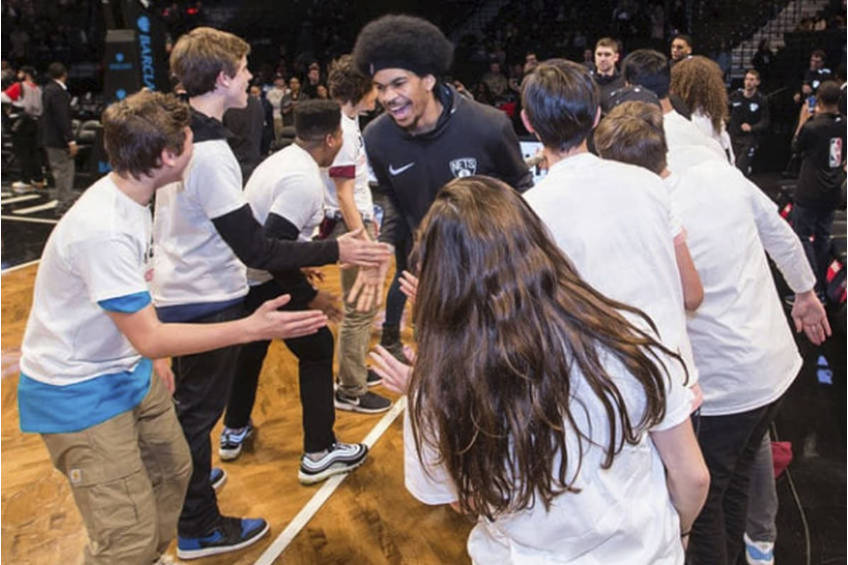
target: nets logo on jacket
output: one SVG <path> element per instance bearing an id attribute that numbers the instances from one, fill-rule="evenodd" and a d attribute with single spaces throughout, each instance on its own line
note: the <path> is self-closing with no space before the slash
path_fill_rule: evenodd
<path id="1" fill-rule="evenodd" d="M 452 173 L 455 178 L 459 178 L 471 176 L 475 174 L 477 169 L 477 161 L 475 158 L 468 157 L 464 158 L 453 159 L 449 164 Z"/>

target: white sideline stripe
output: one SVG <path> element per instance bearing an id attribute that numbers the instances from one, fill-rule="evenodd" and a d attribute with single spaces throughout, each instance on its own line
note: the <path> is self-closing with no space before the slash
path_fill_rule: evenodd
<path id="1" fill-rule="evenodd" d="M 0 196 L 3 197 L 7 197 L 12 196 L 13 193 L 11 192 L 7 192 L 3 191 L 5 192 L 0 192 Z"/>
<path id="2" fill-rule="evenodd" d="M 15 203 L 41 198 L 41 194 L 28 194 L 2 200 L 0 200 L 0 205 L 14 204 Z"/>
<path id="3" fill-rule="evenodd" d="M 16 216 L 6 215 L 0 215 L 0 219 L 5 220 L 27 222 L 38 223 L 53 224 L 57 224 L 59 220 L 52 219 L 34 218 Z"/>
<path id="4" fill-rule="evenodd" d="M 39 263 L 40 259 L 34 260 L 29 262 L 18 265 L 13 266 L 6 269 L 3 269 L 0 275 L 4 275 L 11 272 Z"/>
<path id="5" fill-rule="evenodd" d="M 274 541 L 256 561 L 254 565 L 271 565 L 281 555 L 296 536 L 307 524 L 350 473 L 340 474 L 329 478 L 312 497 Z M 407 401 L 406 396 L 402 396 L 366 436 L 363 442 L 371 449 L 376 442 L 406 407 Z"/>
<path id="6" fill-rule="evenodd" d="M 18 215 L 22 215 L 31 214 L 40 211 L 56 208 L 58 204 L 58 200 L 53 200 L 44 204 L 34 206 L 15 210 L 11 213 Z"/>

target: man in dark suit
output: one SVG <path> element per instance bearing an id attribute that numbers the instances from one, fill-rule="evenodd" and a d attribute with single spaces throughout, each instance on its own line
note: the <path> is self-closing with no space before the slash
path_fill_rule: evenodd
<path id="1" fill-rule="evenodd" d="M 74 159 L 78 150 L 71 127 L 70 95 L 67 90 L 67 70 L 62 63 L 54 62 L 48 68 L 49 82 L 44 86 L 42 102 L 43 110 L 41 122 L 43 130 L 43 141 L 56 187 L 56 197 L 59 201 L 56 211 L 61 213 L 68 209 L 73 201 L 73 186 L 75 170 Z"/>

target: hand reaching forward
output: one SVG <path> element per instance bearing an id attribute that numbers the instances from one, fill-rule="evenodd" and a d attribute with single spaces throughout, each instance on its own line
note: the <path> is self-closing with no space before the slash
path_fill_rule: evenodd
<path id="1" fill-rule="evenodd" d="M 348 303 L 355 305 L 357 311 L 367 311 L 379 305 L 382 301 L 384 284 L 389 265 L 388 259 L 380 263 L 379 267 L 360 268 L 353 285 L 345 298 Z"/>
<path id="2" fill-rule="evenodd" d="M 336 239 L 339 247 L 339 260 L 342 264 L 363 266 L 364 267 L 378 267 L 384 262 L 388 262 L 392 253 L 392 248 L 388 244 L 376 242 L 361 238 L 362 228 L 347 233 Z"/>
<path id="3" fill-rule="evenodd" d="M 316 332 L 327 324 L 327 316 L 319 310 L 287 311 L 278 311 L 278 309 L 290 301 L 290 295 L 286 294 L 265 302 L 250 316 L 244 319 L 246 327 L 246 332 L 250 337 L 250 341 L 254 341 L 277 338 L 285 339 L 305 336 Z"/>
<path id="4" fill-rule="evenodd" d="M 406 394 L 411 376 L 412 367 L 397 360 L 394 356 L 381 346 L 377 345 L 374 351 L 369 354 L 374 363 L 373 370 L 384 379 L 382 384 L 390 390 L 402 394 Z M 404 346 L 404 353 L 409 360 L 414 363 L 415 354 L 410 347 Z"/>
<path id="5" fill-rule="evenodd" d="M 811 342 L 816 345 L 820 345 L 827 337 L 831 336 L 832 332 L 824 308 L 813 290 L 796 294 L 794 304 L 791 311 L 791 316 L 794 322 L 795 328 L 797 333 L 803 331 Z"/>
<path id="6" fill-rule="evenodd" d="M 417 296 L 418 282 L 418 278 L 407 271 L 403 271 L 399 280 L 401 290 L 410 300 L 414 302 Z"/>

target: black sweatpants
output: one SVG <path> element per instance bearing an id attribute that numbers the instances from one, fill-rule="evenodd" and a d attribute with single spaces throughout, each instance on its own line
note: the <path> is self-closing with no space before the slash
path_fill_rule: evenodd
<path id="1" fill-rule="evenodd" d="M 323 327 L 316 334 L 284 340 L 288 348 L 299 358 L 299 382 L 304 438 L 304 451 L 311 453 L 327 449 L 335 440 L 333 429 L 335 416 L 333 396 L 333 377 L 332 368 L 334 345 L 333 337 L 329 329 Z M 233 381 L 224 424 L 231 428 L 240 428 L 247 425 L 254 405 L 260 374 L 270 341 L 255 342 L 242 346 L 238 363 L 238 377 Z M 263 284 L 251 287 L 245 303 L 248 313 L 252 313 L 264 302 L 287 293 L 292 294 L 292 299 L 281 310 L 291 311 L 308 309 L 307 298 L 289 289 L 284 289 L 274 279 Z"/>

